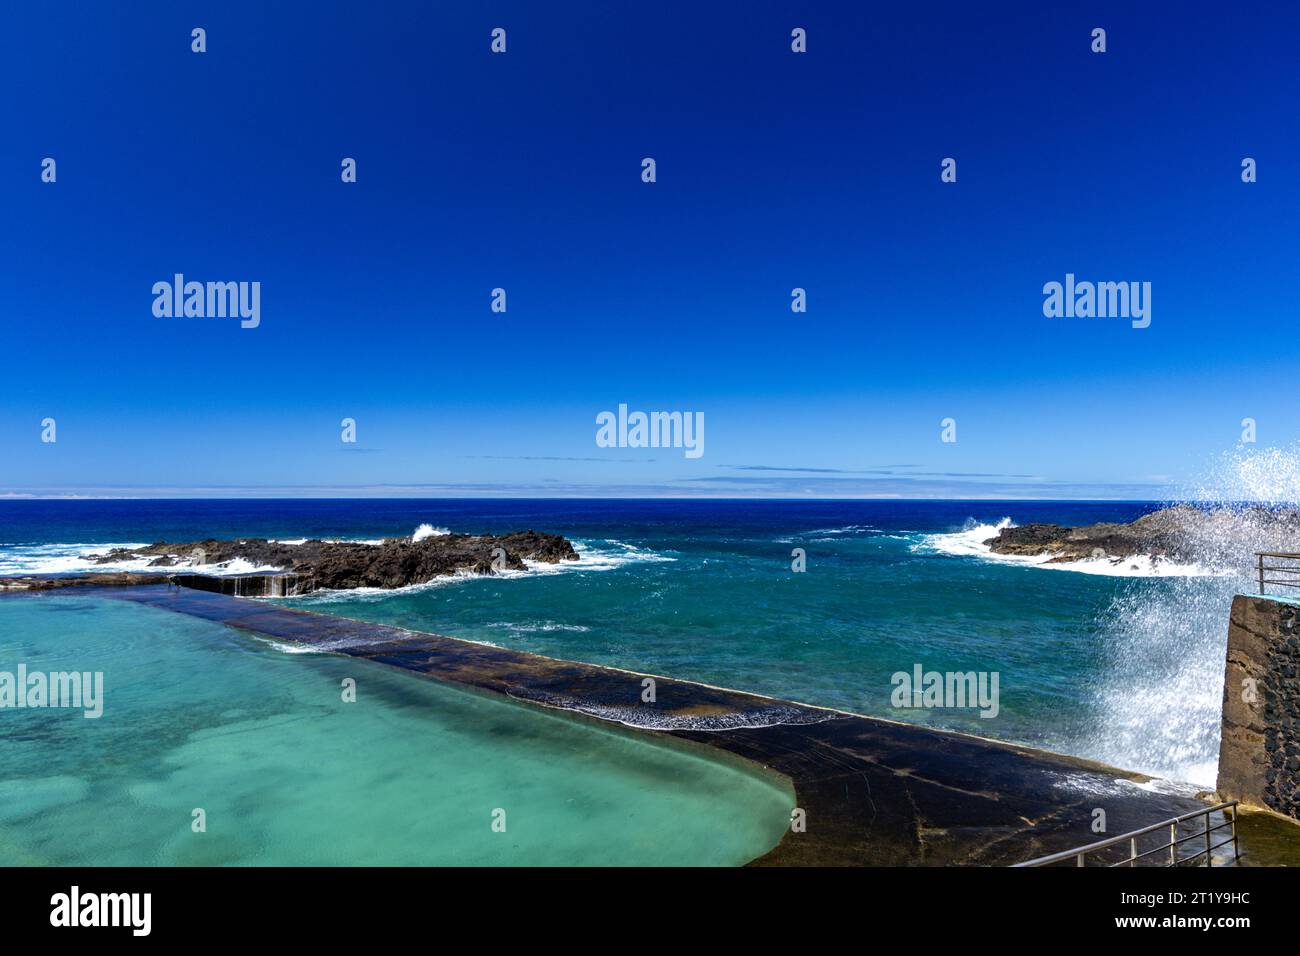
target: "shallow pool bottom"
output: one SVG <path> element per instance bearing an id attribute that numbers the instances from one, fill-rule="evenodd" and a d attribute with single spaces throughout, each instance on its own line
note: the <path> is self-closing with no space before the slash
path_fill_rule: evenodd
<path id="1" fill-rule="evenodd" d="M 784 834 L 795 796 L 784 778 L 680 744 L 438 684 L 423 677 L 349 658 L 293 652 L 225 626 L 129 602 L 63 592 L 0 597 L 0 671 L 102 671 L 105 713 L 97 721 L 67 709 L 0 709 L 0 863 L 11 865 L 739 865 L 766 853 Z M 355 681 L 355 702 L 344 701 L 347 680 Z"/>

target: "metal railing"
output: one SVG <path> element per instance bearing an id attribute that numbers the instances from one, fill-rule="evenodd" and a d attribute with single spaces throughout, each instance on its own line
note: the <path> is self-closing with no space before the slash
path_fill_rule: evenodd
<path id="1" fill-rule="evenodd" d="M 1300 554 L 1276 552 L 1256 552 L 1260 595 L 1266 594 L 1266 586 L 1269 584 L 1300 589 Z M 1274 562 L 1288 561 L 1292 563 L 1272 563 L 1266 564 L 1266 560 Z M 1276 577 L 1270 577 L 1266 575 L 1279 575 Z"/>
<path id="2" fill-rule="evenodd" d="M 1200 866 L 1199 858 L 1204 857 L 1204 866 L 1213 867 L 1213 850 L 1232 844 L 1232 859 L 1228 865 L 1235 865 L 1240 856 L 1236 829 L 1238 801 L 1233 800 L 1167 820 L 1095 843 L 1016 864 L 1015 867 L 1038 867 L 1059 864 L 1073 859 L 1077 867 L 1086 866 L 1089 854 L 1097 855 L 1128 842 L 1128 855 L 1113 862 L 1100 862 L 1096 865 L 1114 867 L 1124 866 L 1137 867 L 1140 861 L 1167 852 L 1167 861 L 1151 861 L 1142 865 L 1171 867 L 1182 866 Z M 1169 841 L 1139 853 L 1138 838 L 1161 831 L 1168 828 Z M 1185 857 L 1180 855 L 1180 846 L 1192 840 L 1203 841 L 1204 847 Z M 1232 835 L 1214 844 L 1211 835 L 1230 826 Z M 1212 827 L 1210 814 L 1221 811 L 1224 821 Z M 1187 835 L 1178 837 L 1179 826 L 1190 824 Z M 1198 828 L 1192 821 L 1203 820 L 1203 827 Z"/>

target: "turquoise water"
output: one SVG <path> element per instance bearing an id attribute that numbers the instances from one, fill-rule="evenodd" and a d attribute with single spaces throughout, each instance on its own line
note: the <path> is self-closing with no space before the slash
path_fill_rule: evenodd
<path id="1" fill-rule="evenodd" d="M 1125 567 L 1068 571 L 1000 560 L 980 548 L 999 523 L 1129 521 L 1160 506 L 1151 502 L 904 501 L 302 500 L 215 501 L 0 501 L 0 572 L 71 572 L 88 568 L 87 548 L 108 543 L 246 537 L 370 539 L 410 535 L 423 523 L 460 532 L 498 533 L 529 528 L 562 534 L 575 542 L 583 561 L 504 577 L 447 580 L 397 592 L 320 594 L 291 602 L 315 610 L 457 636 L 562 658 L 619 666 L 1033 745 L 1203 786 L 1215 784 L 1227 613 L 1233 591 L 1251 584 L 1230 578 L 1150 577 Z M 894 673 L 924 670 L 998 673 L 1001 709 L 993 719 L 974 710 L 893 707 Z M 791 571 L 795 548 L 805 552 L 806 572 Z M 1235 543 L 1240 554 L 1251 554 L 1250 542 Z"/>
<path id="2" fill-rule="evenodd" d="M 731 865 L 743 863 L 771 849 L 785 831 L 794 797 L 785 780 L 680 747 L 454 688 L 368 662 L 285 650 L 227 627 L 123 601 L 65 594 L 0 597 L 0 669 L 103 671 L 105 712 L 97 721 L 63 709 L 0 709 L 0 862 L 9 865 L 401 865 L 438 864 Z M 357 702 L 344 704 L 339 686 L 346 676 L 357 680 Z M 192 833 L 193 809 L 206 810 L 206 833 Z M 504 809 L 505 833 L 492 832 L 493 813 Z"/>
<path id="3" fill-rule="evenodd" d="M 454 579 L 397 591 L 319 593 L 276 603 L 481 641 L 515 649 L 695 680 L 871 715 L 964 731 L 1078 754 L 1087 751 L 1101 719 L 1096 691 L 1107 679 L 1104 615 L 1117 594 L 1164 584 L 995 563 L 942 553 L 927 544 L 930 533 L 841 518 L 838 523 L 787 520 L 764 527 L 724 524 L 625 529 L 576 537 L 583 562 L 511 576 Z M 895 708 L 890 677 L 919 663 L 926 669 L 999 672 L 1001 706 L 996 718 L 981 718 L 975 710 Z M 805 550 L 807 571 L 791 571 L 791 550 Z"/>

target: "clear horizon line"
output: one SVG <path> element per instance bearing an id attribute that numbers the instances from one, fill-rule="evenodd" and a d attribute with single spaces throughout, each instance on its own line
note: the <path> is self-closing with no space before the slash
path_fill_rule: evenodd
<path id="1" fill-rule="evenodd" d="M 205 493 L 199 489 L 178 489 L 176 493 L 101 494 L 71 493 L 20 493 L 0 492 L 0 502 L 13 501 L 175 501 L 262 500 L 306 501 L 315 500 L 358 501 L 374 500 L 413 501 L 445 500 L 452 501 L 494 500 L 645 501 L 741 501 L 824 502 L 885 501 L 908 502 L 1073 502 L 1160 503 L 1215 501 L 1220 499 L 1180 497 L 1162 497 L 1144 498 L 1119 495 L 1101 496 L 1078 495 L 1045 497 L 998 494 L 976 495 L 931 495 L 913 496 L 902 494 L 865 495 L 807 495 L 679 494 L 564 494 L 440 493 L 424 495 L 405 493 L 348 494 L 344 488 L 339 493 L 297 494 L 252 490 L 242 493 Z M 1269 503 L 1253 499 L 1240 499 L 1240 503 Z"/>

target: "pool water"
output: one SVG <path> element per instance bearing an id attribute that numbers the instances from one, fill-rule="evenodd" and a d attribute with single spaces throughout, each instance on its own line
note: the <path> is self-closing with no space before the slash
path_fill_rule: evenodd
<path id="1" fill-rule="evenodd" d="M 291 650 L 225 626 L 117 599 L 66 593 L 0 597 L 0 672 L 103 671 L 105 708 L 100 719 L 85 719 L 79 709 L 0 708 L 0 864 L 21 865 L 738 865 L 765 853 L 781 839 L 795 800 L 788 780 L 701 750 L 444 685 L 371 662 Z M 343 701 L 344 679 L 356 680 L 356 702 Z M 204 811 L 206 832 L 193 832 L 194 810 Z"/>

